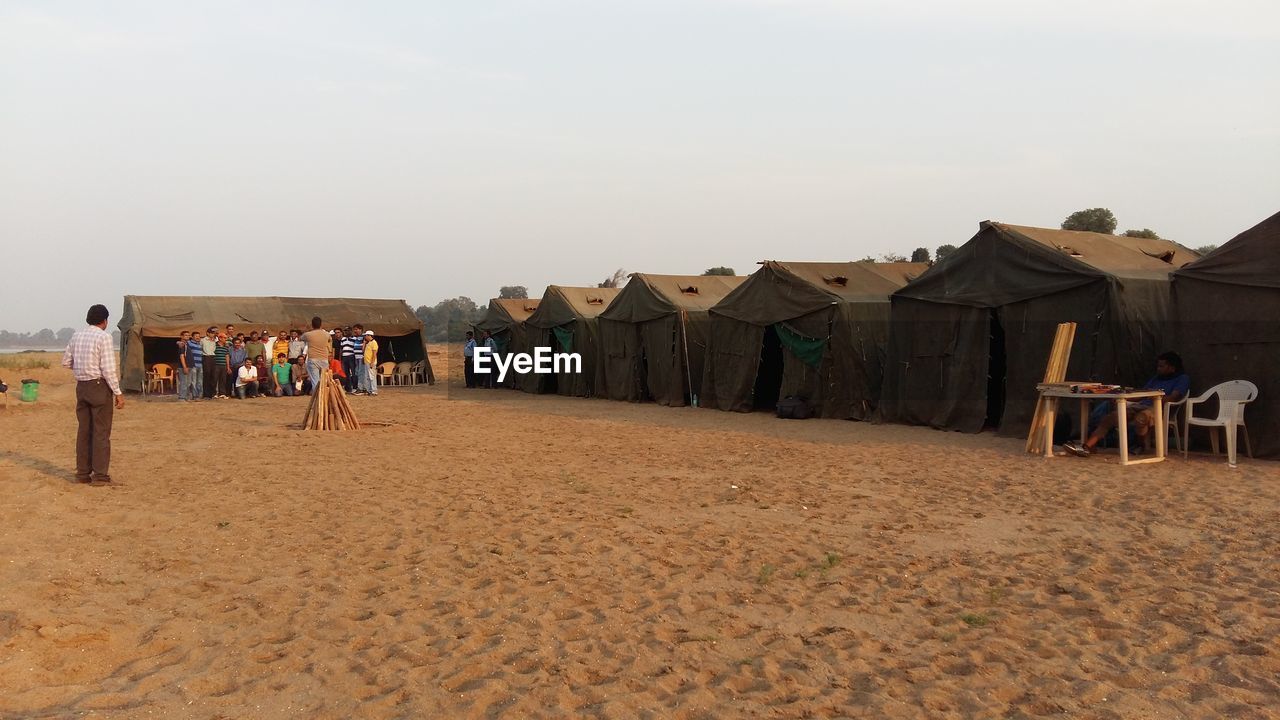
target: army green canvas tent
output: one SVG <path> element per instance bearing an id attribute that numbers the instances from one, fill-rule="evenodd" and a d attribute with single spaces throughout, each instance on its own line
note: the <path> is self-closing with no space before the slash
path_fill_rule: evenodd
<path id="1" fill-rule="evenodd" d="M 494 340 L 499 353 L 529 352 L 528 330 L 524 324 L 537 308 L 540 301 L 536 299 L 507 299 L 495 298 L 490 300 L 485 317 L 473 325 L 478 338 L 481 331 L 489 331 Z M 504 382 L 506 386 L 516 387 L 520 377 L 510 373 Z"/>
<path id="2" fill-rule="evenodd" d="M 688 276 L 636 273 L 600 317 L 601 356 L 604 386 L 596 393 L 616 400 L 635 401 L 652 400 L 662 405 L 684 406 L 700 393 L 709 322 L 708 310 L 747 278 L 730 276 Z"/>
<path id="3" fill-rule="evenodd" d="M 1258 398 L 1246 408 L 1245 417 L 1256 456 L 1280 457 L 1280 325 L 1280 213 L 1277 213 L 1200 259 L 1174 272 L 1175 324 L 1176 346 L 1192 379 L 1192 391 L 1195 395 L 1221 382 L 1238 379 L 1251 381 L 1260 388 Z"/>
<path id="4" fill-rule="evenodd" d="M 600 382 L 598 358 L 599 354 L 598 317 L 619 293 L 618 288 L 591 288 L 550 285 L 546 290 L 537 308 L 525 322 L 531 347 L 546 347 L 557 353 L 578 353 L 581 357 L 581 373 L 564 372 L 544 375 L 527 374 L 520 379 L 521 388 L 527 392 L 546 393 L 586 397 L 591 396 Z"/>
<path id="5" fill-rule="evenodd" d="M 434 376 L 427 355 L 421 322 L 404 300 L 327 298 L 179 296 L 148 296 L 126 295 L 123 313 L 118 325 L 121 332 L 121 388 L 141 391 L 148 367 L 158 362 L 178 366 L 176 342 L 182 330 L 201 331 L 210 326 L 222 327 L 229 323 L 244 332 L 267 330 L 273 335 L 281 329 L 309 329 L 311 317 L 321 316 L 325 329 L 359 323 L 374 332 L 379 344 L 379 362 L 425 362 L 427 380 L 434 383 Z"/>
<path id="6" fill-rule="evenodd" d="M 1154 373 L 1155 356 L 1166 347 L 1170 316 L 1170 273 L 1199 256 L 1172 241 L 1018 226 L 986 221 L 970 241 L 935 264 L 927 272 L 892 296 L 892 321 L 881 407 L 883 420 L 973 432 L 991 427 L 1006 435 L 1026 434 L 1058 322 L 1078 323 L 1066 378 L 1140 385 Z"/>
<path id="7" fill-rule="evenodd" d="M 802 397 L 823 417 L 865 419 L 872 417 L 879 392 L 883 350 L 889 316 L 888 296 L 926 268 L 924 263 L 816 262 L 787 262 L 765 261 L 757 272 L 710 309 L 710 334 L 700 403 L 706 407 L 745 412 L 755 409 L 772 409 L 779 399 L 792 396 Z"/>

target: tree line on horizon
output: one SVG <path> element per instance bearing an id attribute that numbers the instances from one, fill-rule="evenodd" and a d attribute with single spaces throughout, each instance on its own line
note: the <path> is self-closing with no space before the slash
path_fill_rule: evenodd
<path id="1" fill-rule="evenodd" d="M 0 330 L 0 348 L 11 349 L 41 349 L 62 347 L 66 345 L 75 331 L 73 328 L 65 327 L 55 331 L 49 328 L 44 328 L 35 332 L 13 332 L 6 330 Z M 118 346 L 120 341 L 120 330 L 112 330 L 112 337 Z"/>

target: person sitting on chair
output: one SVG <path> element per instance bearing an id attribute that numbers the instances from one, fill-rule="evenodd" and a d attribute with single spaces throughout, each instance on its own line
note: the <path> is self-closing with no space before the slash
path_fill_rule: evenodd
<path id="1" fill-rule="evenodd" d="M 1176 402 L 1186 397 L 1190 388 L 1190 379 L 1184 370 L 1181 357 L 1176 352 L 1166 352 L 1158 356 L 1156 363 L 1156 374 L 1144 386 L 1145 390 L 1163 390 L 1165 402 Z M 1099 419 L 1093 432 L 1082 442 L 1063 443 L 1063 449 L 1076 456 L 1085 457 L 1093 453 L 1096 447 L 1119 423 L 1118 411 L 1113 408 Z M 1144 446 L 1153 427 L 1160 428 L 1163 418 L 1155 418 L 1151 398 L 1130 401 L 1129 421 L 1133 424 L 1136 437 Z"/>

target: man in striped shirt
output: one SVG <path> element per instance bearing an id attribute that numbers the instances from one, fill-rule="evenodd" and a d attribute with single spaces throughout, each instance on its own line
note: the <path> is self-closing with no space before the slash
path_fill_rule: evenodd
<path id="1" fill-rule="evenodd" d="M 115 409 L 123 409 L 124 401 L 119 384 L 117 359 L 112 338 L 106 329 L 109 312 L 105 306 L 98 304 L 89 309 L 86 317 L 87 327 L 74 333 L 64 353 L 62 365 L 71 369 L 76 380 L 76 412 L 78 423 L 76 450 L 76 481 L 86 483 L 109 483 L 110 439 L 113 415 L 113 396 Z"/>
<path id="2" fill-rule="evenodd" d="M 362 392 L 364 388 L 361 378 L 364 374 L 362 367 L 363 363 L 363 325 L 355 324 L 344 338 L 342 351 L 343 355 L 342 360 L 347 378 L 347 388 L 349 392 Z"/>

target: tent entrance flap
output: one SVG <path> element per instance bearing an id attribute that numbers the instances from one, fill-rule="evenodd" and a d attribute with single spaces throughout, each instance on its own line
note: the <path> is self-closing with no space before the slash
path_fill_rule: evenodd
<path id="1" fill-rule="evenodd" d="M 760 360 L 755 380 L 753 395 L 753 409 L 775 410 L 779 398 L 783 379 L 783 355 L 782 344 L 774 324 L 765 328 L 761 349 Z"/>
<path id="2" fill-rule="evenodd" d="M 816 368 L 820 366 L 827 343 L 827 338 L 809 338 L 795 332 L 782 323 L 776 323 L 774 327 L 779 341 L 806 365 Z"/>
<path id="3" fill-rule="evenodd" d="M 1006 399 L 1007 365 L 1007 350 L 1004 330 L 998 310 L 991 308 L 989 322 L 990 328 L 987 391 L 987 408 L 984 428 L 999 429 L 1002 418 Z"/>
<path id="4" fill-rule="evenodd" d="M 552 332 L 561 352 L 569 353 L 573 351 L 573 334 L 572 330 L 562 327 L 553 327 Z"/>

